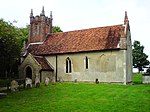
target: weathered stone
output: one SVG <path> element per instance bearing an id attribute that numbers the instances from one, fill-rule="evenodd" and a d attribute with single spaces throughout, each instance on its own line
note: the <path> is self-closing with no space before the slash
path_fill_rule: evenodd
<path id="1" fill-rule="evenodd" d="M 49 77 L 50 81 L 51 81 L 53 73 L 53 71 L 48 71 L 42 70 L 39 76 L 39 71 L 41 70 L 41 66 L 38 65 L 40 64 L 36 61 L 35 57 L 30 54 L 28 54 L 28 55 L 22 63 L 20 67 L 19 68 L 19 75 L 20 73 L 19 78 L 22 79 L 26 79 L 24 78 L 28 77 L 31 79 L 32 77 L 32 82 L 35 82 L 35 79 L 38 74 L 38 77 L 40 77 L 40 83 L 44 83 L 46 77 Z M 28 73 L 26 72 L 28 67 L 30 67 L 32 71 L 32 74 L 31 72 L 30 77 L 26 74 Z"/>
<path id="2" fill-rule="evenodd" d="M 76 80 L 75 78 L 74 83 L 77 83 L 77 79 Z"/>
<path id="3" fill-rule="evenodd" d="M 45 79 L 45 86 L 48 86 L 49 84 L 49 78 L 47 76 Z"/>
<path id="4" fill-rule="evenodd" d="M 150 74 L 142 74 L 143 82 L 145 84 L 149 84 L 150 82 Z"/>
<path id="5" fill-rule="evenodd" d="M 62 84 L 63 82 L 63 81 L 62 77 L 59 77 L 59 83 Z"/>
<path id="6" fill-rule="evenodd" d="M 32 88 L 32 80 L 30 78 L 26 78 L 25 84 L 26 82 L 26 88 Z"/>
<path id="7" fill-rule="evenodd" d="M 40 80 L 36 75 L 35 82 L 35 86 L 36 88 L 40 87 Z"/>
<path id="8" fill-rule="evenodd" d="M 40 86 L 40 82 L 37 82 L 35 85 L 36 88 L 39 88 Z"/>
<path id="9" fill-rule="evenodd" d="M 10 86 L 11 90 L 12 91 L 16 91 L 17 90 L 19 86 L 17 81 L 13 80 L 11 82 L 11 88 Z"/>
<path id="10" fill-rule="evenodd" d="M 52 84 L 55 85 L 56 83 L 54 75 L 52 78 Z"/>

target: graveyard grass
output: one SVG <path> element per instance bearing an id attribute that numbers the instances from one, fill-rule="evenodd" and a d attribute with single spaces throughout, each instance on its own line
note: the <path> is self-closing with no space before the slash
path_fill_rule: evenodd
<path id="1" fill-rule="evenodd" d="M 57 83 L 56 85 L 50 85 L 46 88 L 43 84 L 40 88 L 24 89 L 22 89 L 19 91 L 11 93 L 8 93 L 7 97 L 5 98 L 0 99 L 0 112 L 34 112 L 32 111 L 39 112 L 96 112 L 94 111 L 103 112 L 150 112 L 150 85 L 148 84 L 141 84 L 142 79 L 141 75 L 134 75 L 134 85 L 127 85 L 105 84 L 98 84 L 80 83 L 76 84 L 72 83 L 65 83 L 61 84 Z"/>

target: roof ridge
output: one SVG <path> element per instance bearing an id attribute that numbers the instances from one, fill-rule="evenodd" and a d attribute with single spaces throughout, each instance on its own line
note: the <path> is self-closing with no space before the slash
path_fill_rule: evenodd
<path id="1" fill-rule="evenodd" d="M 80 29 L 68 31 L 62 32 L 52 33 L 52 35 L 58 34 L 61 33 L 66 33 L 73 32 L 84 31 L 89 30 L 102 28 L 111 27 L 118 26 L 122 26 L 124 24 L 119 24 L 117 25 L 112 25 L 108 26 L 110 25 L 107 26 L 95 27 L 90 28 Z"/>
<path id="2" fill-rule="evenodd" d="M 105 26 L 93 28 L 79 30 L 64 32 L 57 33 L 55 34 L 49 35 L 47 39 L 44 43 L 45 44 L 37 44 L 33 46 L 30 46 L 29 51 L 30 52 L 36 55 L 52 54 L 65 53 L 78 52 L 93 51 L 113 49 L 118 49 L 118 47 L 117 46 L 120 41 L 121 36 L 116 35 L 113 33 L 116 33 L 121 34 L 123 26 L 123 24 L 119 24 L 117 25 Z"/>

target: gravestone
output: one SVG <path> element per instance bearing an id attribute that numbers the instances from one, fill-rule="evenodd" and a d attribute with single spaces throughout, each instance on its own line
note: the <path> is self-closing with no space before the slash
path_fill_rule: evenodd
<path id="1" fill-rule="evenodd" d="M 150 74 L 148 73 L 144 73 L 146 74 L 142 74 L 142 76 L 143 82 L 142 80 L 143 84 L 150 84 Z"/>
<path id="2" fill-rule="evenodd" d="M 75 78 L 74 83 L 77 83 L 77 79 L 76 80 Z"/>
<path id="3" fill-rule="evenodd" d="M 45 86 L 48 86 L 49 84 L 49 78 L 47 76 L 45 79 Z"/>
<path id="4" fill-rule="evenodd" d="M 63 82 L 63 80 L 61 76 L 59 79 L 59 83 L 62 84 Z"/>
<path id="5" fill-rule="evenodd" d="M 10 87 L 12 92 L 13 90 L 13 92 L 17 90 L 19 86 L 17 81 L 13 80 L 11 82 L 11 86 Z"/>
<path id="6" fill-rule="evenodd" d="M 96 84 L 99 84 L 99 82 L 97 78 L 95 81 Z"/>
<path id="7" fill-rule="evenodd" d="M 30 78 L 26 78 L 25 85 L 26 83 L 26 88 L 32 88 L 32 80 Z"/>
<path id="8" fill-rule="evenodd" d="M 35 87 L 38 88 L 40 87 L 40 80 L 36 75 L 35 82 Z"/>
<path id="9" fill-rule="evenodd" d="M 142 74 L 143 82 L 145 84 L 150 84 L 150 67 L 149 67 L 146 72 L 147 73 Z"/>
<path id="10" fill-rule="evenodd" d="M 55 85 L 56 83 L 54 75 L 52 78 L 52 85 Z"/>

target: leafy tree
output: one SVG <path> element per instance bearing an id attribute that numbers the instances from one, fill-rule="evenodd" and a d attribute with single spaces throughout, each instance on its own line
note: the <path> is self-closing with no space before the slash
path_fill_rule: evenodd
<path id="1" fill-rule="evenodd" d="M 18 38 L 19 45 L 22 49 L 24 41 L 27 41 L 29 34 L 29 26 L 28 25 L 24 28 L 17 28 L 17 29 L 19 33 L 17 38 Z"/>
<path id="2" fill-rule="evenodd" d="M 137 41 L 134 41 L 133 46 L 133 54 L 132 52 L 133 56 L 133 66 L 134 68 L 138 68 L 138 69 L 139 72 L 144 70 L 142 69 L 147 65 L 149 65 L 149 61 L 147 60 L 148 56 L 149 55 L 147 55 L 143 52 L 144 50 L 144 46 L 139 43 L 141 42 Z"/>
<path id="3" fill-rule="evenodd" d="M 12 23 L 8 22 L 6 22 L 2 19 L 0 19 L 0 77 L 6 77 L 4 78 L 15 76 L 17 74 L 18 70 L 18 64 L 20 53 L 21 53 L 21 49 L 23 46 L 24 41 L 27 41 L 29 33 L 29 26 L 27 26 L 24 28 L 20 28 L 14 27 Z M 63 32 L 62 31 L 59 26 L 53 26 L 53 33 L 59 32 Z"/>
<path id="4" fill-rule="evenodd" d="M 55 33 L 59 32 L 63 32 L 59 26 L 53 26 L 52 32 Z"/>
<path id="5" fill-rule="evenodd" d="M 18 44 L 18 38 L 17 38 L 19 33 L 17 29 L 11 24 L 7 22 L 6 22 L 2 19 L 0 19 L 0 77 L 7 77 L 12 76 L 9 74 L 15 74 L 11 72 L 15 71 L 12 69 L 14 65 L 17 61 L 18 58 L 20 54 L 20 48 Z"/>

